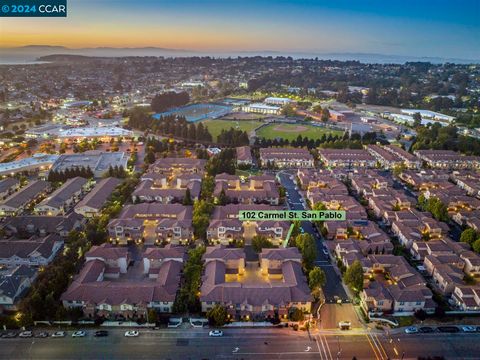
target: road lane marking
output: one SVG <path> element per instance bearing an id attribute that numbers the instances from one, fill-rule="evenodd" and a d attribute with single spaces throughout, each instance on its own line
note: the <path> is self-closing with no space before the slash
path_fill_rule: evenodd
<path id="1" fill-rule="evenodd" d="M 328 360 L 328 358 L 321 335 L 319 335 L 318 338 L 319 338 L 322 349 L 322 351 L 320 351 L 320 358 L 323 360 Z M 317 344 L 318 346 L 318 341 Z"/>
<path id="2" fill-rule="evenodd" d="M 333 360 L 328 343 L 327 338 L 321 334 L 319 336 L 320 342 L 322 346 L 324 357 L 325 355 L 325 360 Z M 323 356 L 322 357 L 323 359 Z"/>
<path id="3" fill-rule="evenodd" d="M 370 339 L 369 334 L 367 334 L 365 335 L 370 346 L 374 354 L 376 359 L 379 360 L 378 354 L 377 353 Z"/>
<path id="4" fill-rule="evenodd" d="M 379 347 L 383 353 L 386 359 L 390 358 L 389 357 L 386 352 L 379 338 L 378 339 L 378 334 L 373 334 Z"/>
<path id="5" fill-rule="evenodd" d="M 331 354 L 329 345 L 327 341 L 327 339 L 328 338 L 324 337 L 326 347 L 330 356 L 330 359 L 333 360 L 333 358 Z"/>
<path id="6" fill-rule="evenodd" d="M 321 360 L 323 360 L 323 358 L 320 348 L 318 341 L 318 336 L 315 336 L 315 339 L 317 346 L 320 357 Z"/>

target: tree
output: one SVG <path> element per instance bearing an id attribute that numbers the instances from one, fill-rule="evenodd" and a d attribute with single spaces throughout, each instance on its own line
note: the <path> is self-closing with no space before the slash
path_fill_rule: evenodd
<path id="1" fill-rule="evenodd" d="M 289 116 L 295 116 L 296 114 L 296 112 L 294 108 L 291 104 L 286 104 L 282 109 L 282 115 Z"/>
<path id="2" fill-rule="evenodd" d="M 304 233 L 296 236 L 295 241 L 295 246 L 298 248 L 302 255 L 303 261 L 303 265 L 304 269 L 308 271 L 313 268 L 314 263 L 317 255 L 317 250 L 315 240 L 311 234 Z"/>
<path id="3" fill-rule="evenodd" d="M 324 122 L 328 122 L 328 121 L 330 118 L 330 113 L 328 109 L 326 108 L 325 107 L 322 111 L 321 121 L 322 120 Z"/>
<path id="4" fill-rule="evenodd" d="M 480 238 L 478 238 L 472 245 L 472 247 L 475 252 L 480 254 Z"/>
<path id="5" fill-rule="evenodd" d="M 425 320 L 427 316 L 426 312 L 422 309 L 418 309 L 420 310 L 415 311 L 414 315 L 418 320 L 423 321 Z"/>
<path id="6" fill-rule="evenodd" d="M 252 246 L 255 252 L 257 253 L 261 252 L 263 248 L 272 248 L 274 247 L 273 243 L 264 236 L 262 235 L 255 235 L 252 239 Z"/>
<path id="7" fill-rule="evenodd" d="M 421 124 L 422 118 L 420 113 L 416 112 L 417 113 L 414 113 L 412 117 L 413 117 L 414 121 L 413 123 L 413 127 L 416 128 L 420 126 L 421 126 Z"/>
<path id="8" fill-rule="evenodd" d="M 183 205 L 189 206 L 187 205 L 192 205 L 193 203 L 191 196 L 190 189 L 188 188 L 187 187 L 184 198 L 183 199 Z"/>
<path id="9" fill-rule="evenodd" d="M 193 215 L 192 224 L 194 228 L 194 233 L 196 238 L 205 239 L 206 237 L 206 231 L 208 227 L 210 219 L 211 212 L 213 211 L 213 204 L 205 200 L 199 200 L 194 203 L 193 210 Z"/>
<path id="10" fill-rule="evenodd" d="M 344 275 L 344 282 L 357 294 L 363 290 L 364 274 L 362 264 L 357 259 L 346 271 Z"/>
<path id="11" fill-rule="evenodd" d="M 324 271 L 319 267 L 315 267 L 309 272 L 308 276 L 309 282 L 309 286 L 313 295 L 315 299 L 320 299 L 321 289 L 326 283 L 326 276 Z"/>
<path id="12" fill-rule="evenodd" d="M 226 309 L 222 306 L 217 304 L 211 309 L 206 313 L 206 315 L 208 319 L 210 324 L 214 326 L 222 326 L 226 323 L 227 319 L 227 313 Z"/>
<path id="13" fill-rule="evenodd" d="M 473 246 L 474 242 L 476 242 L 477 236 L 477 235 L 476 231 L 472 228 L 466 228 L 462 233 L 460 237 L 460 241 L 468 244 L 472 246 Z"/>
<path id="14" fill-rule="evenodd" d="M 145 156 L 144 159 L 144 163 L 147 164 L 153 164 L 151 163 L 155 162 L 155 153 L 153 151 L 149 150 Z"/>
<path id="15" fill-rule="evenodd" d="M 199 292 L 203 267 L 202 257 L 205 252 L 205 246 L 201 246 L 189 251 L 187 260 L 185 264 L 183 272 L 184 276 L 184 281 L 176 298 L 173 307 L 173 313 L 184 313 L 187 311 L 196 312 L 200 311 Z"/>
<path id="16" fill-rule="evenodd" d="M 148 309 L 148 322 L 150 323 L 154 323 L 156 324 L 158 320 L 158 315 L 156 310 L 154 309 Z"/>
<path id="17" fill-rule="evenodd" d="M 222 205 L 226 205 L 229 201 L 229 198 L 227 197 L 224 189 L 222 189 L 218 197 L 218 204 L 224 206 Z"/>
<path id="18" fill-rule="evenodd" d="M 309 273 L 309 285 L 312 290 L 315 288 L 321 287 L 325 286 L 326 280 L 326 276 L 323 270 L 319 267 L 314 267 Z"/>
<path id="19" fill-rule="evenodd" d="M 290 320 L 293 321 L 301 321 L 304 319 L 304 315 L 302 310 L 298 308 L 294 307 L 292 308 L 291 309 L 289 315 Z"/>

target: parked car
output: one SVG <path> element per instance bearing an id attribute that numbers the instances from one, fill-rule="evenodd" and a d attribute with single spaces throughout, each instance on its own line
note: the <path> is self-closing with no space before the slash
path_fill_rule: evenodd
<path id="1" fill-rule="evenodd" d="M 456 333 L 460 331 L 460 329 L 458 327 L 454 326 L 439 326 L 438 329 L 440 332 L 449 333 Z"/>
<path id="2" fill-rule="evenodd" d="M 223 336 L 223 331 L 219 330 L 213 330 L 209 332 L 209 336 L 214 337 L 219 337 Z"/>
<path id="3" fill-rule="evenodd" d="M 17 332 L 11 331 L 7 332 L 3 334 L 2 333 L 2 338 L 14 338 L 18 335 Z"/>
<path id="4" fill-rule="evenodd" d="M 19 334 L 19 337 L 24 338 L 29 338 L 33 337 L 33 335 L 32 331 L 24 331 Z"/>
<path id="5" fill-rule="evenodd" d="M 40 332 L 35 334 L 35 337 L 38 338 L 45 338 L 49 336 L 49 333 L 45 331 L 44 332 Z"/>
<path id="6" fill-rule="evenodd" d="M 96 337 L 104 337 L 108 336 L 108 331 L 106 330 L 99 330 L 94 333 L 95 338 Z"/>
<path id="7" fill-rule="evenodd" d="M 57 338 L 64 337 L 66 336 L 66 332 L 64 331 L 57 331 L 52 334 L 52 338 Z"/>
<path id="8" fill-rule="evenodd" d="M 78 331 L 76 331 L 72 333 L 72 337 L 84 337 L 86 336 L 86 332 L 82 330 Z"/>
<path id="9" fill-rule="evenodd" d="M 410 327 L 409 327 L 405 329 L 405 333 L 408 334 L 414 334 L 419 332 L 418 328 L 414 326 Z"/>
<path id="10" fill-rule="evenodd" d="M 471 333 L 472 332 L 476 332 L 476 328 L 473 326 L 462 326 L 461 328 L 463 332 Z"/>
<path id="11" fill-rule="evenodd" d="M 137 337 L 139 336 L 139 332 L 136 330 L 129 330 L 131 331 L 126 331 L 124 336 L 127 337 Z"/>
<path id="12" fill-rule="evenodd" d="M 421 327 L 418 329 L 420 333 L 433 333 L 435 331 L 434 328 L 427 326 L 423 326 L 425 327 Z"/>

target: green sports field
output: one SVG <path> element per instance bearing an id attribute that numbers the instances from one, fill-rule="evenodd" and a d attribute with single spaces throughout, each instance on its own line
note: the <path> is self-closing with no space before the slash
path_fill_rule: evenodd
<path id="1" fill-rule="evenodd" d="M 343 132 L 336 130 L 329 129 L 310 125 L 296 124 L 281 124 L 275 123 L 264 127 L 257 131 L 257 136 L 261 138 L 262 137 L 268 139 L 283 138 L 291 141 L 295 139 L 300 135 L 303 137 L 307 137 L 315 140 L 319 138 L 324 134 L 341 135 L 343 134 Z"/>
<path id="2" fill-rule="evenodd" d="M 202 122 L 208 129 L 212 136 L 215 141 L 222 130 L 223 129 L 228 130 L 232 127 L 236 129 L 239 129 L 248 133 L 262 124 L 262 121 L 252 120 L 244 120 L 240 121 L 230 120 L 207 120 Z"/>

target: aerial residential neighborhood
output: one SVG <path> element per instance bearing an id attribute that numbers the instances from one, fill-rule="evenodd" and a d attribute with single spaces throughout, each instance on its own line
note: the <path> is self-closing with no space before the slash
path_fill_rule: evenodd
<path id="1" fill-rule="evenodd" d="M 477 359 L 480 330 L 480 29 L 478 1 L 293 1 L 92 1 L 38 0 L 21 4 L 6 0 L 0 7 L 0 313 L 0 359 L 227 359 L 414 360 Z"/>

